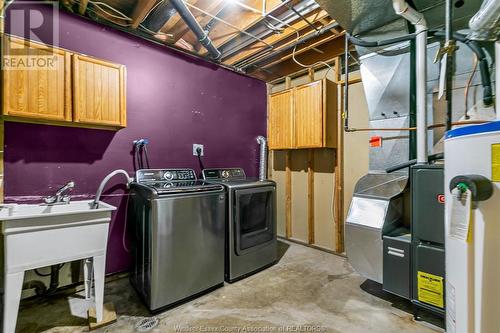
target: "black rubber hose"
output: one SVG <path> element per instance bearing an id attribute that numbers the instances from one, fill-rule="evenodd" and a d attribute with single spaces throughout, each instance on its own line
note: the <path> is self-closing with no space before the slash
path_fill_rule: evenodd
<path id="1" fill-rule="evenodd" d="M 493 92 L 492 88 L 488 61 L 486 55 L 484 51 L 479 44 L 475 41 L 467 39 L 464 35 L 458 33 L 454 33 L 453 38 L 464 44 L 470 48 L 475 54 L 478 60 L 481 77 L 481 81 L 483 88 L 483 103 L 487 106 L 493 105 Z M 435 36 L 442 37 L 444 36 L 444 31 L 435 31 L 430 33 Z"/>
<path id="2" fill-rule="evenodd" d="M 414 159 L 413 159 L 406 162 L 387 168 L 385 172 L 390 173 L 406 168 L 416 164 L 418 160 Z M 429 162 L 440 159 L 444 159 L 444 153 L 439 153 L 431 155 L 428 156 L 428 160 Z"/>
<path id="3" fill-rule="evenodd" d="M 203 171 L 205 169 L 202 159 L 201 152 L 201 148 L 197 148 L 196 152 L 197 154 L 198 159 L 200 168 Z"/>
<path id="4" fill-rule="evenodd" d="M 399 43 L 404 41 L 408 41 L 414 39 L 417 35 L 413 33 L 407 35 L 385 40 L 377 41 L 367 41 L 351 36 L 349 36 L 349 41 L 354 44 L 358 46 L 367 47 L 379 47 L 386 46 Z"/>
<path id="5" fill-rule="evenodd" d="M 34 289 L 37 296 L 41 296 L 45 294 L 47 290 L 46 286 L 45 285 L 42 281 L 34 280 L 32 281 L 28 281 L 24 283 L 22 288 L 23 290 L 30 289 Z"/>
<path id="6" fill-rule="evenodd" d="M 59 273 L 62 266 L 58 265 L 55 265 L 51 266 L 51 276 L 50 283 L 49 287 L 44 294 L 44 295 L 48 296 L 54 294 L 56 291 L 59 285 Z"/>

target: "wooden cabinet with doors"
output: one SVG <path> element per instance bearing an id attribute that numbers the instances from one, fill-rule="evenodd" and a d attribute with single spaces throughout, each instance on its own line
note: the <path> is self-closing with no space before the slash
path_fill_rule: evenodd
<path id="1" fill-rule="evenodd" d="M 269 101 L 268 128 L 269 135 L 268 142 L 270 149 L 285 149 L 294 145 L 293 140 L 294 137 L 293 132 L 294 127 L 293 102 L 293 93 L 290 89 L 286 91 L 271 95 Z"/>
<path id="2" fill-rule="evenodd" d="M 269 98 L 269 117 L 268 126 L 269 148 L 274 149 L 328 148 L 336 148 L 336 141 L 338 128 L 337 123 L 337 85 L 329 80 L 323 79 L 289 89 L 273 94 Z"/>
<path id="3" fill-rule="evenodd" d="M 126 126 L 126 71 L 125 66 L 90 57 L 10 36 L 6 36 L 7 48 L 18 49 L 24 47 L 23 53 L 19 55 L 12 51 L 13 58 L 25 59 L 31 63 L 51 58 L 54 66 L 48 66 L 8 68 L 2 71 L 3 85 L 2 112 L 6 120 L 26 121 L 52 124 L 81 126 L 103 128 L 120 128 Z"/>
<path id="4" fill-rule="evenodd" d="M 57 48 L 49 48 L 35 43 L 12 37 L 6 37 L 4 46 L 6 50 L 6 57 L 12 60 L 10 65 L 5 67 L 3 71 L 3 114 L 8 116 L 32 118 L 45 120 L 66 121 L 71 121 L 72 117 L 71 88 L 71 53 Z M 38 62 L 47 64 L 49 60 L 51 65 L 34 67 Z"/>
<path id="5" fill-rule="evenodd" d="M 125 87 L 126 83 L 125 70 L 124 66 L 85 56 L 74 54 L 73 59 L 74 121 L 80 123 L 117 126 L 126 127 L 126 108 Z"/>

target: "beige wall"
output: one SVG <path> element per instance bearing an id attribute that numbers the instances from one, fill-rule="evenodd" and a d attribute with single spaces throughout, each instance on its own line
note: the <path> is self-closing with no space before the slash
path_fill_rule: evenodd
<path id="1" fill-rule="evenodd" d="M 368 173 L 369 167 L 369 132 L 345 132 L 344 136 L 344 215 L 346 218 L 353 192 L 356 182 L 364 175 Z M 369 125 L 369 116 L 364 92 L 362 83 L 357 83 L 349 86 L 349 127 L 354 128 L 367 128 Z"/>
<path id="2" fill-rule="evenodd" d="M 314 149 L 314 156 L 314 240 L 313 245 L 330 250 L 335 250 L 336 245 L 334 208 L 334 200 L 335 178 L 334 169 L 336 161 L 335 149 Z M 307 163 L 308 157 L 308 150 L 291 150 L 291 154 L 292 196 L 292 219 L 291 223 L 292 239 L 308 244 L 308 203 L 307 199 L 308 185 Z M 368 134 L 364 132 L 345 134 L 345 198 L 345 212 L 347 212 L 352 196 L 352 191 L 357 180 L 368 171 Z M 285 205 L 286 185 L 286 151 L 275 151 L 270 153 L 270 177 L 277 182 L 277 206 L 278 236 L 286 237 L 286 209 Z M 361 82 L 350 86 L 351 122 L 356 127 L 368 127 L 368 113 Z M 309 82 L 307 75 L 292 80 L 292 87 Z M 270 92 L 277 92 L 285 89 L 285 84 L 281 83 L 270 87 Z M 326 70 L 315 72 L 315 79 L 322 79 L 326 75 Z M 334 82 L 335 76 L 333 70 L 328 72 L 327 77 Z"/>

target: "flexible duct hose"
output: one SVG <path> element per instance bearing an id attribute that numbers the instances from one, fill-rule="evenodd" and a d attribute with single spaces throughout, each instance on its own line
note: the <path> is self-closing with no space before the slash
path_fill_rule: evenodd
<path id="1" fill-rule="evenodd" d="M 257 139 L 258 144 L 259 142 L 260 148 L 260 152 L 259 171 L 259 180 L 265 180 L 267 177 L 267 140 L 266 138 L 262 136 L 258 136 Z"/>

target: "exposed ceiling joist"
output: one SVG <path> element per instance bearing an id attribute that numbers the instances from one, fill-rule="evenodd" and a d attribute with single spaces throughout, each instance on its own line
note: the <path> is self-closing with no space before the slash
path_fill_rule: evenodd
<path id="1" fill-rule="evenodd" d="M 243 70 L 248 75 L 269 81 L 304 69 L 292 60 L 292 51 L 296 44 L 296 58 L 305 64 L 309 64 L 330 59 L 343 52 L 343 44 L 339 38 L 341 27 L 335 28 L 333 19 L 312 0 L 182 0 L 194 17 L 198 26 L 207 32 L 214 45 L 222 54 L 221 66 L 227 65 L 239 71 Z M 64 8 L 64 2 L 70 2 L 66 6 L 69 12 L 77 13 L 111 25 L 148 39 L 159 42 L 204 58 L 210 58 L 198 39 L 187 25 L 169 0 L 60 0 Z"/>
<path id="2" fill-rule="evenodd" d="M 186 25 L 181 23 L 177 29 L 173 28 L 170 33 L 174 34 L 174 40 L 176 41 L 180 39 L 183 39 L 193 44 L 196 48 L 198 41 L 195 37 L 190 31 L 190 30 Z M 227 6 L 226 0 L 211 0 L 205 10 L 206 11 L 215 15 L 225 7 Z M 192 11 L 195 16 L 202 27 L 209 23 L 212 19 L 212 17 L 205 15 L 201 13 L 196 13 Z M 202 5 L 201 3 L 198 5 Z"/>
<path id="3" fill-rule="evenodd" d="M 290 38 L 295 38 L 298 32 L 302 35 L 308 31 L 304 31 L 309 29 L 307 23 L 302 20 L 298 20 L 296 23 L 290 24 L 290 27 L 286 27 L 280 34 L 273 34 L 264 40 L 275 48 L 279 47 L 281 43 L 285 41 Z M 236 54 L 224 60 L 227 64 L 233 65 L 237 63 L 253 56 L 257 54 L 262 51 L 262 48 L 257 49 L 247 48 Z M 317 24 L 319 27 L 319 22 L 323 24 L 322 20 L 327 18 L 329 14 L 319 9 L 308 14 L 306 17 L 311 20 L 313 24 Z"/>
<path id="4" fill-rule="evenodd" d="M 79 11 L 80 15 L 84 15 L 86 11 L 88 6 L 89 0 L 80 0 L 79 3 Z"/>
<path id="5" fill-rule="evenodd" d="M 157 1 L 158 0 L 141 0 L 136 2 L 136 4 L 132 14 L 132 21 L 131 25 L 132 29 L 137 29 L 137 28 L 154 7 L 156 5 Z"/>
<path id="6" fill-rule="evenodd" d="M 301 63 L 309 65 L 337 57 L 344 53 L 344 36 L 342 36 L 321 44 L 313 46 L 322 52 L 320 53 L 316 52 L 311 46 L 301 48 L 299 51 L 303 51 L 298 55 L 296 55 L 296 59 Z M 289 55 L 261 68 L 257 68 L 249 69 L 247 74 L 266 81 L 274 80 L 297 72 L 304 69 L 304 68 L 296 63 Z"/>

